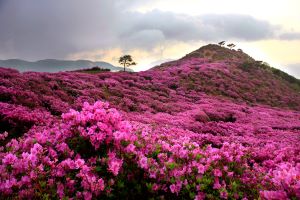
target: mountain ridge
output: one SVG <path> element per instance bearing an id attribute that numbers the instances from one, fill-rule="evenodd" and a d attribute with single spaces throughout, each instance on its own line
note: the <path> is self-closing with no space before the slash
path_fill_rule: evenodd
<path id="1" fill-rule="evenodd" d="M 97 66 L 102 68 L 109 69 L 113 71 L 117 71 L 122 70 L 122 67 L 118 67 L 106 62 L 101 61 L 79 60 L 71 60 L 49 59 L 45 59 L 34 61 L 28 61 L 20 59 L 8 59 L 6 60 L 0 60 L 0 66 L 3 67 L 7 67 L 11 68 L 16 69 L 22 72 L 26 71 L 47 72 L 48 72 L 71 71 L 76 70 L 94 67 Z"/>
<path id="2" fill-rule="evenodd" d="M 227 48 L 219 45 L 213 44 L 210 44 L 203 46 L 198 49 L 191 52 L 179 59 L 163 63 L 150 69 L 154 70 L 158 69 L 161 70 L 165 69 L 171 66 L 177 66 L 189 59 L 197 58 L 198 59 L 202 59 L 201 63 L 226 63 L 230 65 L 237 65 L 241 68 L 246 71 L 256 68 L 260 68 L 266 71 L 266 72 L 270 72 L 280 78 L 287 80 L 287 81 L 296 85 L 300 88 L 300 80 L 293 76 L 279 69 L 271 67 L 268 63 L 261 61 L 257 61 L 253 58 L 244 52 L 240 49 L 236 50 Z"/>
<path id="3" fill-rule="evenodd" d="M 213 44 L 210 44 L 203 46 L 196 50 L 189 53 L 182 58 L 182 59 L 186 59 L 194 57 L 203 58 L 204 58 L 215 61 L 228 60 L 247 61 L 251 62 L 254 61 L 255 61 L 252 57 L 245 53 L 240 49 L 236 50 L 234 49 L 230 49 L 219 45 Z"/>
<path id="4" fill-rule="evenodd" d="M 177 60 L 169 61 L 153 67 L 152 69 L 162 69 L 168 66 L 173 64 L 178 63 L 187 59 L 195 58 L 202 59 L 206 62 L 219 62 L 223 61 L 240 62 L 255 62 L 255 59 L 250 56 L 242 51 L 241 49 L 236 50 L 234 49 L 230 49 L 219 45 L 213 44 L 209 44 L 201 47 L 189 53 Z"/>

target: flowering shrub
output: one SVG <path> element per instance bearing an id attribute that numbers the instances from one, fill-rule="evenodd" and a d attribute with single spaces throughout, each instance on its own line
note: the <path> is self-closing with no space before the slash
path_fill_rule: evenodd
<path id="1" fill-rule="evenodd" d="M 130 123 L 122 120 L 120 113 L 115 109 L 109 107 L 108 103 L 96 102 L 93 106 L 85 102 L 81 112 L 71 110 L 67 113 L 62 115 L 62 120 L 51 125 L 36 127 L 32 129 L 21 138 L 12 140 L 0 149 L 0 191 L 3 197 L 34 198 L 67 198 L 92 199 L 100 196 L 108 198 L 125 198 L 131 195 L 136 198 L 144 196 L 151 197 L 174 198 L 211 199 L 220 198 L 224 199 L 255 198 L 259 196 L 266 199 L 271 199 L 278 194 L 284 197 L 299 197 L 299 163 L 294 167 L 289 164 L 282 165 L 268 173 L 267 168 L 256 161 L 253 149 L 231 141 L 225 142 L 220 145 L 212 139 L 205 139 L 206 135 L 196 133 L 179 128 L 157 127 L 136 122 Z M 6 138 L 8 133 L 2 133 L 1 140 Z"/>
<path id="2" fill-rule="evenodd" d="M 0 132 L 8 131 L 8 135 L 7 139 L 17 138 L 29 130 L 33 125 L 37 124 L 42 125 L 42 124 L 46 124 L 52 117 L 49 113 L 45 111 L 40 109 L 36 109 L 32 110 L 27 108 L 27 107 L 9 104 L 0 102 Z M 4 143 L 0 141 L 1 146 Z"/>
<path id="3" fill-rule="evenodd" d="M 261 196 L 265 199 L 273 199 L 277 198 L 286 199 L 293 197 L 299 199 L 300 197 L 300 165 L 298 162 L 295 167 L 292 164 L 288 163 L 282 163 L 276 169 L 272 170 L 269 174 L 271 180 L 274 185 L 274 187 L 272 191 L 263 191 L 261 192 Z"/>
<path id="4" fill-rule="evenodd" d="M 74 72 L 48 73 L 20 73 L 15 70 L 0 68 L 0 195 L 2 199 L 94 199 L 98 198 L 111 199 L 145 198 L 168 199 L 299 199 L 300 152 L 299 141 L 300 128 L 299 93 L 295 85 L 277 78 L 273 74 L 260 67 L 247 70 L 241 69 L 239 59 L 210 62 L 206 58 L 189 57 L 173 61 L 144 72 L 134 73 L 116 73 L 104 72 L 96 74 L 90 74 Z"/>
<path id="5" fill-rule="evenodd" d="M 178 129 L 164 129 L 151 130 L 143 129 L 138 135 L 138 139 L 136 143 L 136 148 L 139 152 L 138 163 L 140 167 L 146 171 L 147 177 L 151 178 L 150 186 L 153 191 L 157 191 L 161 190 L 167 193 L 175 194 L 175 197 L 179 197 L 185 199 L 192 198 L 196 198 L 200 199 L 205 197 L 210 199 L 221 198 L 238 198 L 245 197 L 252 198 L 257 197 L 258 185 L 259 180 L 258 175 L 248 163 L 248 149 L 234 143 L 224 143 L 221 148 L 215 148 L 211 145 L 201 145 L 201 140 L 198 134 Z"/>
<path id="6" fill-rule="evenodd" d="M 2 195 L 7 196 L 13 196 L 23 198 L 55 198 L 74 197 L 90 199 L 94 196 L 104 195 L 109 195 L 112 191 L 113 186 L 118 183 L 118 180 L 114 180 L 122 170 L 124 156 L 124 152 L 131 153 L 132 148 L 124 148 L 136 141 L 136 136 L 131 134 L 131 127 L 129 123 L 122 120 L 120 115 L 114 108 L 109 108 L 107 103 L 97 102 L 93 105 L 85 103 L 81 112 L 72 110 L 62 116 L 62 121 L 50 127 L 41 127 L 33 129 L 20 139 L 9 142 L 2 150 L 0 158 L 1 167 L 0 189 Z M 1 140 L 8 134 L 7 133 L 1 134 Z"/>

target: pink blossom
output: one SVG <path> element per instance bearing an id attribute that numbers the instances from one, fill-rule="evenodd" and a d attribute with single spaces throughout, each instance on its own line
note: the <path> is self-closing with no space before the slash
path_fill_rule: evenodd
<path id="1" fill-rule="evenodd" d="M 83 194 L 84 200 L 91 200 L 92 198 L 92 194 L 90 192 L 84 191 Z"/>
<path id="2" fill-rule="evenodd" d="M 143 157 L 139 159 L 139 165 L 142 167 L 140 168 L 147 169 L 148 169 L 148 159 L 145 157 Z"/>
<path id="3" fill-rule="evenodd" d="M 228 197 L 228 193 L 226 191 L 222 191 L 221 193 L 220 191 L 220 198 L 223 199 L 227 199 Z"/>
<path id="4" fill-rule="evenodd" d="M 199 175 L 200 174 L 204 174 L 205 172 L 205 166 L 201 165 L 203 164 L 198 164 L 197 166 L 198 170 Z"/>
<path id="5" fill-rule="evenodd" d="M 64 193 L 64 185 L 62 183 L 58 183 L 57 188 L 57 193 L 61 199 L 63 198 L 65 194 Z"/>
<path id="6" fill-rule="evenodd" d="M 0 132 L 0 140 L 4 140 L 8 135 L 8 132 L 5 132 L 1 134 Z"/>
<path id="7" fill-rule="evenodd" d="M 267 200 L 274 200 L 278 199 L 287 200 L 288 198 L 285 192 L 283 191 L 261 191 L 260 194 L 261 198 Z"/>
<path id="8" fill-rule="evenodd" d="M 86 162 L 82 159 L 77 159 L 75 162 L 76 167 L 77 169 L 82 167 L 85 163 Z"/>
<path id="9" fill-rule="evenodd" d="M 177 185 L 174 184 L 170 185 L 170 189 L 172 193 L 175 193 L 176 191 L 176 186 Z"/>
<path id="10" fill-rule="evenodd" d="M 214 173 L 213 171 L 215 177 L 221 177 L 222 175 L 222 171 L 219 169 L 214 169 Z"/>
<path id="11" fill-rule="evenodd" d="M 8 165 L 14 164 L 14 163 L 17 159 L 17 158 L 14 154 L 10 153 L 8 154 L 2 159 L 2 163 Z"/>
<path id="12" fill-rule="evenodd" d="M 109 169 L 115 176 L 117 176 L 121 167 L 122 167 L 123 161 L 122 159 L 119 159 L 114 156 L 117 156 L 113 153 L 111 153 L 110 152 L 109 157 L 108 163 Z"/>
<path id="13" fill-rule="evenodd" d="M 126 151 L 129 153 L 136 153 L 135 148 L 136 148 L 134 144 L 130 144 L 126 147 Z"/>
<path id="14" fill-rule="evenodd" d="M 204 200 L 206 195 L 204 194 L 206 193 L 200 192 L 195 196 L 195 200 Z"/>
<path id="15" fill-rule="evenodd" d="M 105 188 L 104 180 L 101 178 L 98 180 L 98 186 L 101 191 L 103 191 Z"/>
<path id="16" fill-rule="evenodd" d="M 220 189 L 222 186 L 220 183 L 218 178 L 215 178 L 214 185 L 213 184 L 213 189 Z"/>

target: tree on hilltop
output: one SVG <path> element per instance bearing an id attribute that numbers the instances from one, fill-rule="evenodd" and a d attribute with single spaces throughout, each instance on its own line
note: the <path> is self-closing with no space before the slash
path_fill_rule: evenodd
<path id="1" fill-rule="evenodd" d="M 230 47 L 228 48 L 233 49 L 236 45 L 232 43 L 230 44 L 228 44 L 227 47 Z"/>
<path id="2" fill-rule="evenodd" d="M 218 43 L 221 47 L 225 45 L 225 41 L 222 41 Z"/>
<path id="3" fill-rule="evenodd" d="M 126 68 L 127 67 L 131 66 L 134 65 L 138 64 L 134 62 L 131 56 L 132 55 L 123 55 L 125 56 L 121 56 L 119 59 L 119 63 L 124 66 L 124 73 Z"/>

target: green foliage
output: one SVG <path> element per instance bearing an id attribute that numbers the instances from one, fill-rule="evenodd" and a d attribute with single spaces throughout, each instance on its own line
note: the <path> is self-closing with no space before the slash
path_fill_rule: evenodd
<path id="1" fill-rule="evenodd" d="M 74 72 L 78 72 L 91 74 L 95 74 L 103 72 L 108 72 L 112 70 L 108 69 L 97 67 L 93 67 L 88 69 L 83 69 L 74 71 Z"/>
<path id="2" fill-rule="evenodd" d="M 280 70 L 272 67 L 270 67 L 270 69 L 274 75 L 275 75 L 292 84 L 293 84 L 298 87 L 299 90 L 300 88 L 300 80 Z"/>
<path id="3" fill-rule="evenodd" d="M 174 162 L 170 163 L 166 163 L 167 168 L 171 170 L 172 170 L 176 167 L 176 163 L 172 163 Z"/>
<path id="4" fill-rule="evenodd" d="M 95 155 L 100 152 L 97 152 L 95 151 L 92 145 L 89 141 L 89 140 L 83 138 L 79 136 L 75 137 L 73 137 L 68 140 L 67 143 L 70 149 L 74 150 L 75 153 L 79 153 L 83 158 L 89 158 Z"/>
<path id="5" fill-rule="evenodd" d="M 245 62 L 238 66 L 244 71 L 249 72 L 250 72 L 258 68 L 257 67 L 255 64 L 255 62 L 245 61 L 247 62 Z"/>
<path id="6" fill-rule="evenodd" d="M 261 69 L 269 71 L 274 75 L 281 79 L 286 81 L 291 84 L 294 88 L 295 89 L 300 90 L 300 80 L 280 70 L 276 68 L 271 67 L 268 63 L 260 61 L 250 62 L 252 61 L 246 61 L 239 66 L 243 71 L 250 72 L 250 73 L 258 69 Z"/>

